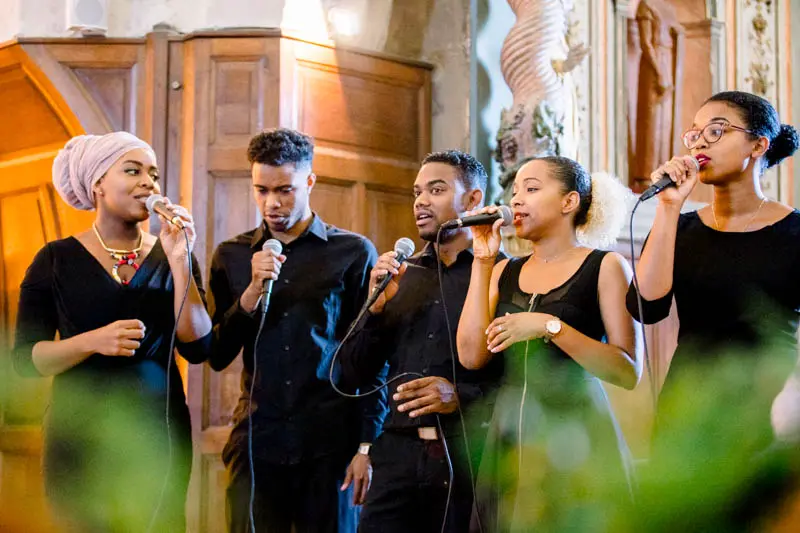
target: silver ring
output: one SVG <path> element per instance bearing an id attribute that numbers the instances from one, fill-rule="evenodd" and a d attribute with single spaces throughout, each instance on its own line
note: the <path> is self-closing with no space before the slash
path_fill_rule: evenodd
<path id="1" fill-rule="evenodd" d="M 500 325 L 497 327 L 499 332 L 502 332 L 503 331 L 503 327 L 504 326 Z"/>

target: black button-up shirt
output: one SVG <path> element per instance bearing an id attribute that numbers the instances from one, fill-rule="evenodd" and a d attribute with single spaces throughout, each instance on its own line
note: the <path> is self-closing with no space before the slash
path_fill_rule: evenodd
<path id="1" fill-rule="evenodd" d="M 398 292 L 380 314 L 367 316 L 341 350 L 340 361 L 344 381 L 352 386 L 368 383 L 389 361 L 389 379 L 402 373 L 410 372 L 427 376 L 438 376 L 454 382 L 453 361 L 451 349 L 455 350 L 455 336 L 469 285 L 473 256 L 471 249 L 462 251 L 451 266 L 442 265 L 444 302 L 441 295 L 434 247 L 429 243 L 422 252 L 408 260 L 409 266 L 401 281 Z M 499 384 L 503 370 L 502 358 L 497 356 L 484 368 L 473 371 L 467 370 L 455 359 L 455 380 L 460 403 L 465 410 L 482 399 L 488 399 Z M 390 415 L 385 419 L 384 430 L 404 430 L 421 426 L 437 426 L 434 415 L 410 418 L 408 413 L 397 412 L 398 403 L 390 399 Z M 446 434 L 458 433 L 460 429 L 458 413 L 441 418 Z M 390 398 L 400 384 L 420 377 L 411 376 L 392 383 L 389 387 Z M 448 329 L 444 311 L 445 303 L 450 324 Z M 486 405 L 481 414 L 488 415 L 490 406 Z"/>
<path id="2" fill-rule="evenodd" d="M 364 237 L 323 223 L 315 214 L 312 223 L 300 237 L 284 246 L 283 253 L 287 258 L 274 285 L 257 351 L 257 369 L 251 406 L 256 455 L 263 460 L 278 464 L 291 464 L 329 454 L 355 454 L 358 442 L 373 442 L 386 411 L 385 395 L 371 396 L 359 402 L 339 396 L 328 382 L 331 358 L 350 323 L 356 316 L 368 293 L 369 274 L 377 258 L 375 247 Z M 214 254 L 210 277 L 211 306 L 214 325 L 215 348 L 209 361 L 213 369 L 225 369 L 243 348 L 242 394 L 234 414 L 234 425 L 226 452 L 232 455 L 246 450 L 248 403 L 253 376 L 253 349 L 260 318 L 260 312 L 248 313 L 240 307 L 240 297 L 251 281 L 251 258 L 271 235 L 263 223 L 257 228 L 220 244 Z"/>

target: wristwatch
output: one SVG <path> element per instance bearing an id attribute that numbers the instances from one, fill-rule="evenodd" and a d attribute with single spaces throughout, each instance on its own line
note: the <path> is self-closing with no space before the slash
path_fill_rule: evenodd
<path id="1" fill-rule="evenodd" d="M 371 447 L 371 443 L 361 443 L 358 449 L 358 454 L 364 455 L 368 456 Z"/>
<path id="2" fill-rule="evenodd" d="M 561 333 L 563 325 L 560 319 L 556 317 L 550 320 L 545 323 L 545 328 L 547 335 L 547 340 L 553 339 Z"/>

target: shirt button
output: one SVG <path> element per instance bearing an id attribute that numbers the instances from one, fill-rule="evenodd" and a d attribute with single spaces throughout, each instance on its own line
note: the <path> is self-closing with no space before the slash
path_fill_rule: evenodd
<path id="1" fill-rule="evenodd" d="M 427 336 L 428 339 L 432 339 L 434 338 L 434 334 L 433 333 L 429 333 Z"/>
<path id="2" fill-rule="evenodd" d="M 292 381 L 290 380 L 286 380 L 285 382 L 285 386 L 286 385 L 288 386 L 292 384 Z"/>
<path id="3" fill-rule="evenodd" d="M 289 313 L 288 312 L 284 312 L 283 315 L 283 317 L 288 317 Z"/>
<path id="4" fill-rule="evenodd" d="M 285 284 L 289 284 L 291 282 L 287 279 L 285 279 L 284 282 Z"/>
<path id="5" fill-rule="evenodd" d="M 440 305 L 440 300 L 436 299 L 435 301 L 434 299 L 434 303 L 438 305 L 439 303 Z"/>
<path id="6" fill-rule="evenodd" d="M 428 374 L 429 370 L 428 368 L 424 368 L 422 371 L 423 374 L 426 375 Z"/>
<path id="7" fill-rule="evenodd" d="M 284 351 L 288 351 L 290 350 L 290 346 L 286 345 L 284 347 Z"/>

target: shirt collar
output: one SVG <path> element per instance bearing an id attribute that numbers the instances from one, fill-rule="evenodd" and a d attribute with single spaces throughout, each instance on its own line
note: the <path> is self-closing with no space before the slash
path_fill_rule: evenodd
<path id="1" fill-rule="evenodd" d="M 327 228 L 320 216 L 314 212 L 311 224 L 297 239 L 305 238 L 310 234 L 315 236 L 323 241 L 328 242 Z M 266 240 L 272 237 L 265 220 L 254 231 L 250 244 L 251 248 L 261 247 Z"/>
<path id="2" fill-rule="evenodd" d="M 428 242 L 420 253 L 419 258 L 420 263 L 434 267 L 436 266 L 438 259 L 433 243 Z M 471 247 L 461 250 L 457 256 L 456 260 L 451 267 L 460 261 L 467 260 L 471 263 L 473 256 L 473 251 Z"/>

